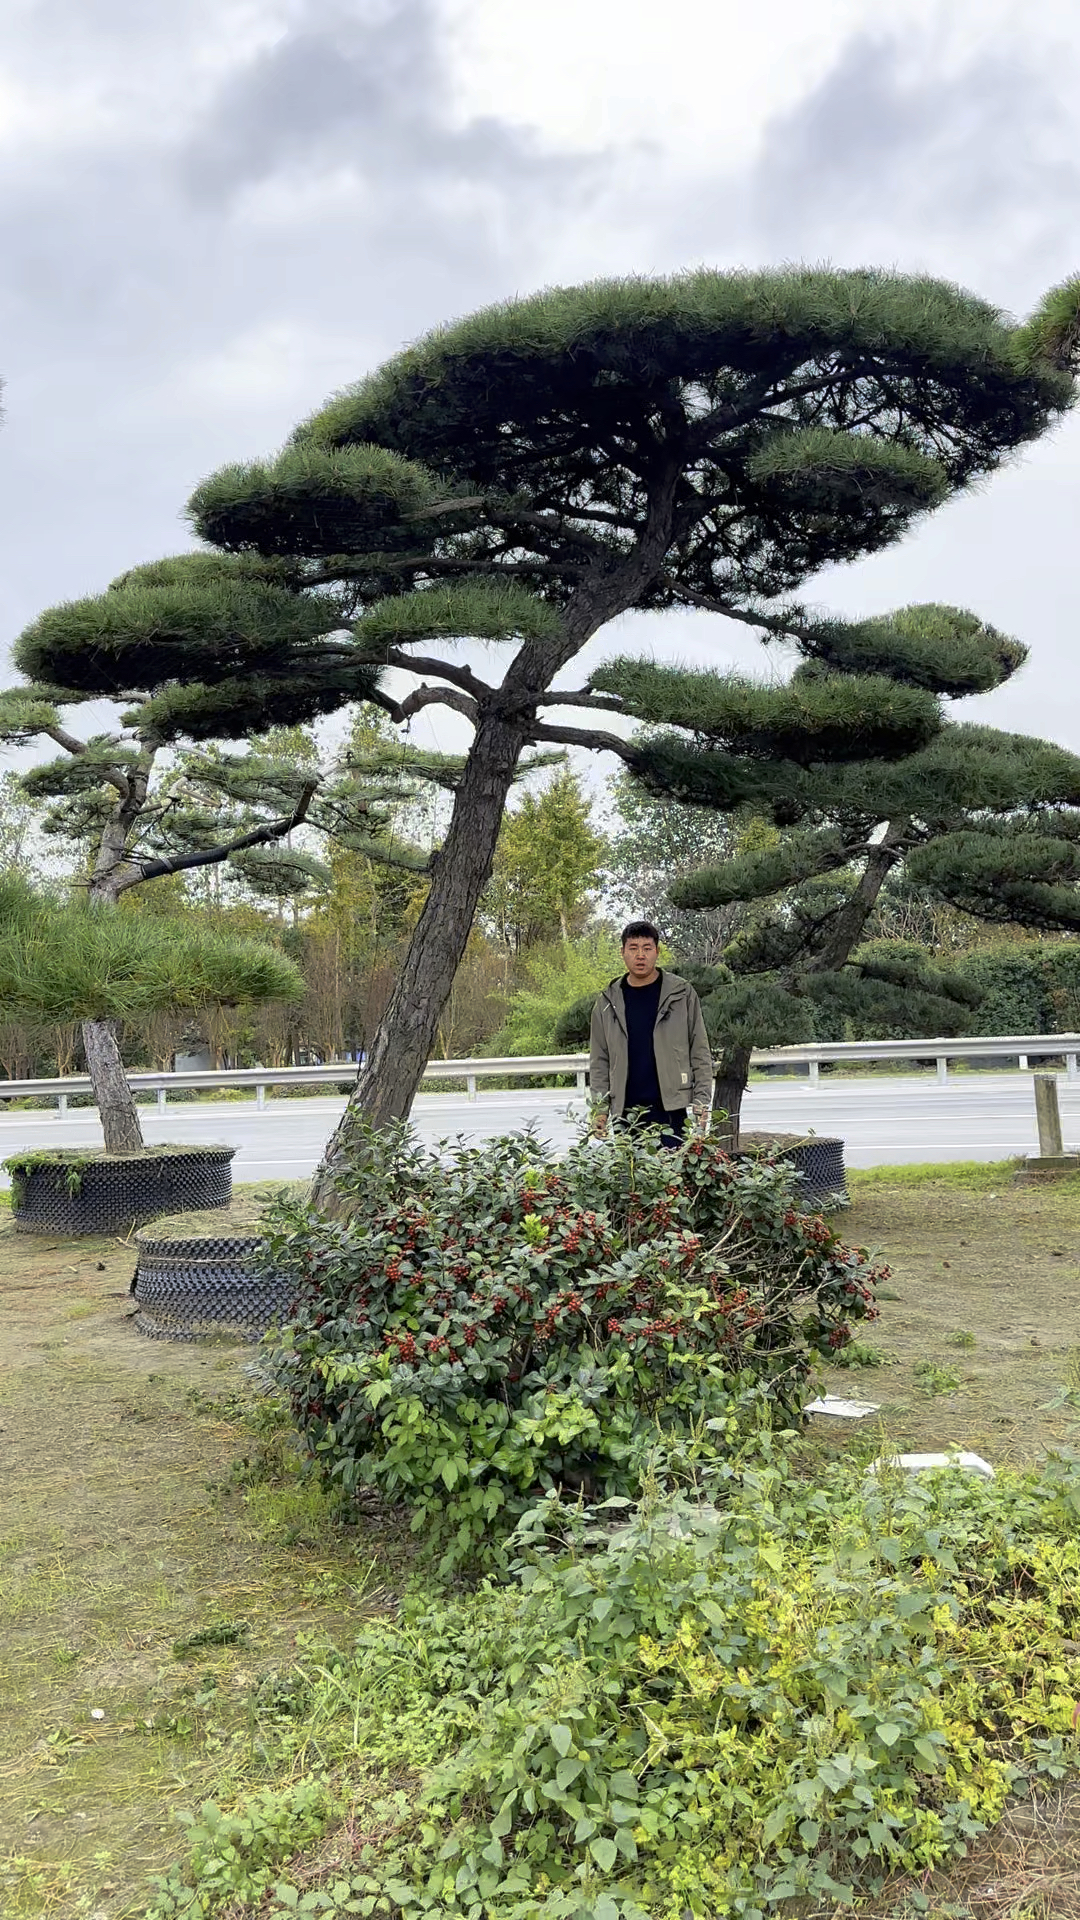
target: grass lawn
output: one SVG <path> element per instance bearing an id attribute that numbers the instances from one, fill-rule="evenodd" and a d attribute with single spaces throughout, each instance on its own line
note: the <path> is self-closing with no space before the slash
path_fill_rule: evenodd
<path id="1" fill-rule="evenodd" d="M 128 1289 L 135 1258 L 130 1244 L 18 1236 L 0 1216 L 0 1912 L 68 1920 L 142 1920 L 150 1880 L 181 1848 L 174 1812 L 267 1776 L 250 1705 L 253 1690 L 315 1642 L 348 1642 L 365 1612 L 389 1605 L 410 1567 L 404 1540 L 366 1520 L 343 1532 L 271 1423 L 260 1425 L 251 1349 L 147 1341 L 133 1330 Z M 847 1236 L 880 1249 L 893 1268 L 880 1315 L 860 1344 L 866 1366 L 829 1369 L 824 1390 L 881 1403 L 881 1416 L 861 1424 L 813 1421 L 813 1451 L 969 1445 L 996 1464 L 1030 1462 L 1076 1433 L 1076 1413 L 1060 1392 L 1080 1383 L 1080 1177 L 1052 1186 L 1016 1186 L 1012 1166 L 876 1169 L 853 1177 Z M 1068 1794 L 1053 1806 L 1019 1810 L 950 1877 L 934 1883 L 932 1909 L 999 1917 L 1080 1911 L 1076 1803 Z"/>

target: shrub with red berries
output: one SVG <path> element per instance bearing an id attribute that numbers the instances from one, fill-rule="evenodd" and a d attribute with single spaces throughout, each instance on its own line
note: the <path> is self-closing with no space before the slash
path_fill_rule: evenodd
<path id="1" fill-rule="evenodd" d="M 633 1491 L 647 1457 L 671 1461 L 691 1443 L 721 1451 L 735 1442 L 746 1419 L 760 1420 L 764 1401 L 797 1410 L 813 1353 L 830 1354 L 850 1338 L 850 1321 L 874 1317 L 875 1266 L 819 1216 L 799 1212 L 786 1162 L 733 1160 L 712 1142 L 696 1140 L 678 1155 L 620 1135 L 603 1142 L 584 1139 L 557 1161 L 528 1134 L 428 1154 L 401 1129 L 374 1134 L 349 1191 L 347 1221 L 326 1219 L 297 1204 L 279 1203 L 269 1222 L 268 1259 L 295 1281 L 296 1305 L 274 1348 L 274 1366 L 301 1429 L 327 1476 L 349 1494 L 365 1483 L 408 1507 L 450 1566 L 491 1558 L 521 1512 L 546 1491 L 563 1487 L 599 1500 Z"/>

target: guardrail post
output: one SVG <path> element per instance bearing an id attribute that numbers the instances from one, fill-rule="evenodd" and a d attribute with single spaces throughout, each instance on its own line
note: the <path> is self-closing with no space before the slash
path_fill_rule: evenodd
<path id="1" fill-rule="evenodd" d="M 1020 1071 L 1027 1071 L 1029 1064 L 1029 1056 L 1025 1053 L 1018 1054 L 1018 1066 Z"/>
<path id="2" fill-rule="evenodd" d="M 470 1101 L 475 1101 L 477 1097 L 477 1078 L 475 1074 L 471 1074 L 467 1076 L 467 1096 Z"/>
<path id="3" fill-rule="evenodd" d="M 263 1110 L 266 1105 L 266 1088 L 264 1083 L 258 1083 L 256 1086 L 256 1102 L 257 1110 Z"/>
<path id="4" fill-rule="evenodd" d="M 820 1073 L 820 1063 L 816 1060 L 812 1060 L 808 1063 L 809 1069 L 809 1083 L 811 1087 L 816 1087 L 819 1085 Z"/>
<path id="5" fill-rule="evenodd" d="M 585 1097 L 587 1091 L 586 1080 L 586 1071 L 583 1068 L 576 1073 L 576 1086 L 577 1092 L 581 1097 Z"/>
<path id="6" fill-rule="evenodd" d="M 1056 1074 L 1035 1073 L 1033 1077 L 1040 1156 L 1044 1158 L 1060 1158 L 1064 1152 Z"/>
<path id="7" fill-rule="evenodd" d="M 943 1085 L 947 1083 L 948 1071 L 948 1061 L 947 1056 L 940 1055 L 936 1057 L 936 1063 L 937 1079 L 938 1083 Z"/>
<path id="8" fill-rule="evenodd" d="M 68 1112 L 68 1096 L 60 1093 L 57 1097 L 57 1116 L 60 1121 L 66 1119 Z"/>
<path id="9" fill-rule="evenodd" d="M 1068 1053 L 1066 1056 L 1066 1072 L 1068 1080 L 1073 1081 L 1078 1077 L 1077 1062 L 1077 1053 Z"/>
<path id="10" fill-rule="evenodd" d="M 167 1098 L 167 1088 L 158 1088 L 156 1101 L 158 1112 L 164 1114 L 166 1110 Z"/>

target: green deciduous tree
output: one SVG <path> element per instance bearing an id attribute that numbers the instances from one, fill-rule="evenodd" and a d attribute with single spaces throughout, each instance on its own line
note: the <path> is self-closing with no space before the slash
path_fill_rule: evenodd
<path id="1" fill-rule="evenodd" d="M 700 607 L 763 627 L 815 570 L 883 548 L 918 517 L 1037 436 L 1072 402 L 1078 288 L 1059 289 L 1023 327 L 950 284 L 886 273 L 791 269 L 602 282 L 511 302 L 434 332 L 308 420 L 276 460 L 226 468 L 199 487 L 189 508 L 196 534 L 216 550 L 128 580 L 118 596 L 51 611 L 20 640 L 17 660 L 29 676 L 90 693 L 144 689 L 155 721 L 191 738 L 230 737 L 371 696 L 399 721 L 431 701 L 467 716 L 474 732 L 425 905 L 355 1097 L 332 1143 L 316 1193 L 330 1203 L 337 1170 L 364 1149 L 363 1115 L 378 1122 L 408 1111 L 492 867 L 504 803 L 522 755 L 531 744 L 611 748 L 635 765 L 634 751 L 605 725 L 611 696 L 559 680 L 587 640 L 630 608 Z M 860 675 L 862 751 L 889 756 L 927 743 L 941 722 L 933 691 Z M 851 729 L 851 698 L 833 682 L 821 690 L 815 722 L 824 742 Z M 511 649 L 502 677 L 484 678 L 454 651 L 464 637 Z M 401 703 L 371 679 L 380 667 L 406 668 L 423 682 Z M 577 709 L 572 725 L 551 713 Z"/>
<path id="2" fill-rule="evenodd" d="M 1050 929 L 1080 929 L 1080 758 L 1041 740 L 949 721 L 931 741 L 890 764 L 865 755 L 859 686 L 864 677 L 891 684 L 901 695 L 913 685 L 955 698 L 999 684 L 1022 664 L 1024 649 L 970 615 L 934 605 L 848 626 L 790 619 L 781 630 L 803 659 L 787 685 L 732 689 L 720 676 L 689 673 L 636 661 L 616 662 L 597 677 L 654 729 L 642 751 L 640 776 L 649 786 L 737 821 L 740 810 L 767 811 L 780 829 L 774 841 L 675 882 L 671 897 L 685 910 L 754 905 L 753 917 L 723 952 L 734 978 L 715 984 L 705 999 L 706 1020 L 720 1060 L 714 1100 L 735 1140 L 752 1049 L 831 1037 L 848 1022 L 862 1034 L 949 1035 L 978 1024 L 975 1010 L 985 990 L 977 969 L 946 965 L 914 943 L 866 939 L 884 883 L 898 871 L 925 902 L 945 903 L 983 921 Z M 661 720 L 680 730 L 665 737 L 654 731 Z M 846 755 L 841 718 L 845 701 L 849 718 Z"/>

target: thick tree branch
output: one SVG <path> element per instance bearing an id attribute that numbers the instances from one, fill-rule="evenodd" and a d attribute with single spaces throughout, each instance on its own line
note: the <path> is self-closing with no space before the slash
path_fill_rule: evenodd
<path id="1" fill-rule="evenodd" d="M 379 662 L 417 674 L 429 674 L 447 681 L 481 703 L 493 696 L 495 689 L 483 681 L 466 666 L 442 661 L 433 657 L 413 655 L 400 648 L 388 647 L 379 651 Z"/>
<path id="2" fill-rule="evenodd" d="M 586 729 L 535 722 L 530 729 L 530 737 L 534 742 L 547 741 L 562 745 L 580 746 L 597 751 L 610 751 L 616 753 L 628 766 L 635 767 L 641 764 L 642 756 L 633 743 L 618 736 L 601 730 Z"/>
<path id="3" fill-rule="evenodd" d="M 399 722 L 407 720 L 411 715 L 427 706 L 436 704 L 451 708 L 461 713 L 474 724 L 478 723 L 480 711 L 477 702 L 468 695 L 454 689 L 433 687 L 425 684 L 408 695 L 404 701 L 398 704 L 396 717 Z"/>
<path id="4" fill-rule="evenodd" d="M 117 895 L 133 886 L 158 877 L 222 862 L 234 853 L 281 839 L 304 821 L 318 786 L 318 780 L 306 783 L 293 814 L 265 824 L 218 846 L 192 853 L 180 854 L 150 862 L 133 862 L 128 876 L 123 878 L 116 890 Z"/>
<path id="5" fill-rule="evenodd" d="M 557 705 L 568 706 L 587 711 L 606 711 L 626 714 L 625 705 L 616 697 L 597 694 L 588 688 L 571 692 L 547 691 L 539 698 L 538 705 L 542 707 Z"/>

